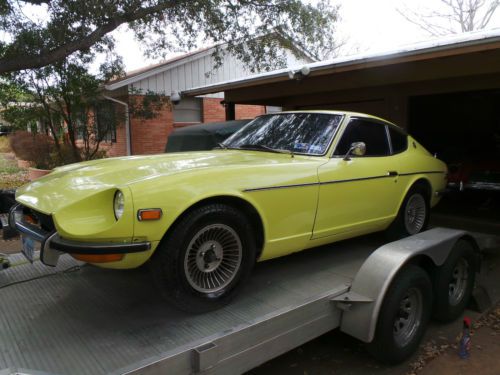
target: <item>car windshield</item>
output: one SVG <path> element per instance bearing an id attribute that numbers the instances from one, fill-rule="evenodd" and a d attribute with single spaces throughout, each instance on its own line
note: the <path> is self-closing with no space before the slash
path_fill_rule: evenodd
<path id="1" fill-rule="evenodd" d="M 229 148 L 244 149 L 248 149 L 272 152 L 284 152 L 313 155 L 321 155 L 325 154 L 328 148 L 336 130 L 340 124 L 342 119 L 342 115 L 332 114 L 310 113 L 283 113 L 281 114 L 272 114 L 260 116 L 248 124 L 225 141 L 222 146 Z"/>

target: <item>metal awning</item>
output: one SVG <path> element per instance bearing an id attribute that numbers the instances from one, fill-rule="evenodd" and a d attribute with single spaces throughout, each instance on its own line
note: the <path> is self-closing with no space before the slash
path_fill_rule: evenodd
<path id="1" fill-rule="evenodd" d="M 490 50 L 500 50 L 500 28 L 490 30 L 466 33 L 404 46 L 391 50 L 373 53 L 367 53 L 338 58 L 330 60 L 307 64 L 310 71 L 306 78 L 330 74 L 361 70 L 376 67 L 388 66 L 401 63 L 435 59 L 442 57 L 454 56 Z M 237 89 L 290 80 L 289 73 L 300 69 L 304 66 L 293 67 L 254 75 L 239 79 L 230 80 L 205 86 L 196 87 L 183 91 L 182 95 L 195 96 Z"/>

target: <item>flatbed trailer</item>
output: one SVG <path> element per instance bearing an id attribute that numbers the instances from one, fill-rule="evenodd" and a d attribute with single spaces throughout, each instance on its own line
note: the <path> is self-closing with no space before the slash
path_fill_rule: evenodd
<path id="1" fill-rule="evenodd" d="M 68 256 L 62 256 L 57 268 L 49 268 L 39 262 L 18 264 L 23 261 L 21 254 L 11 257 L 12 267 L 0 273 L 0 374 L 167 374 L 238 374 L 249 370 L 327 332 L 337 328 L 365 342 L 370 342 L 376 334 L 377 321 L 393 280 L 409 263 L 437 269 L 445 263 L 459 241 L 467 241 L 476 248 L 473 238 L 463 231 L 436 228 L 399 241 L 386 243 L 382 235 L 371 235 L 303 252 L 258 264 L 248 282 L 235 300 L 222 309 L 198 315 L 190 315 L 174 309 L 161 299 L 147 272 L 142 270 L 122 271 L 99 269 L 79 262 Z"/>

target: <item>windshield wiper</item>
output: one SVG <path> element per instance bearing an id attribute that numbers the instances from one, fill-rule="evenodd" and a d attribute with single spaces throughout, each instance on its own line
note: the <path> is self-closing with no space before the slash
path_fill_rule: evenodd
<path id="1" fill-rule="evenodd" d="M 218 149 L 216 148 L 222 149 L 226 149 L 228 148 L 224 143 L 220 142 L 219 144 L 218 142 L 215 148 Z"/>
<path id="2" fill-rule="evenodd" d="M 277 149 L 270 147 L 266 145 L 258 144 L 244 144 L 237 147 L 243 149 L 259 150 L 263 150 L 276 153 L 280 153 L 289 154 L 293 157 L 293 152 L 289 150 L 283 149 Z"/>

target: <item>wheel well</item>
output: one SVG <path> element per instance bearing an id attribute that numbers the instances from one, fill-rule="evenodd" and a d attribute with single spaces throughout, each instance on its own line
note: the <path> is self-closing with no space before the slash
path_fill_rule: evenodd
<path id="1" fill-rule="evenodd" d="M 423 178 L 420 178 L 413 183 L 412 188 L 416 186 L 418 186 L 422 187 L 427 195 L 427 198 L 429 203 L 432 197 L 432 187 L 430 183 L 427 179 Z"/>
<path id="2" fill-rule="evenodd" d="M 409 264 L 417 266 L 421 268 L 428 274 L 432 281 L 433 275 L 436 271 L 438 267 L 435 264 L 433 260 L 429 257 L 425 255 L 417 255 L 409 260 L 406 264 Z"/>
<path id="3" fill-rule="evenodd" d="M 256 256 L 257 260 L 260 256 L 263 249 L 264 241 L 264 228 L 262 220 L 256 209 L 248 202 L 238 197 L 226 196 L 217 196 L 204 199 L 192 205 L 181 214 L 170 227 L 167 231 L 167 233 L 176 226 L 179 221 L 187 214 L 193 210 L 202 206 L 216 203 L 228 205 L 244 213 L 251 223 L 253 231 L 255 234 L 257 252 Z"/>

